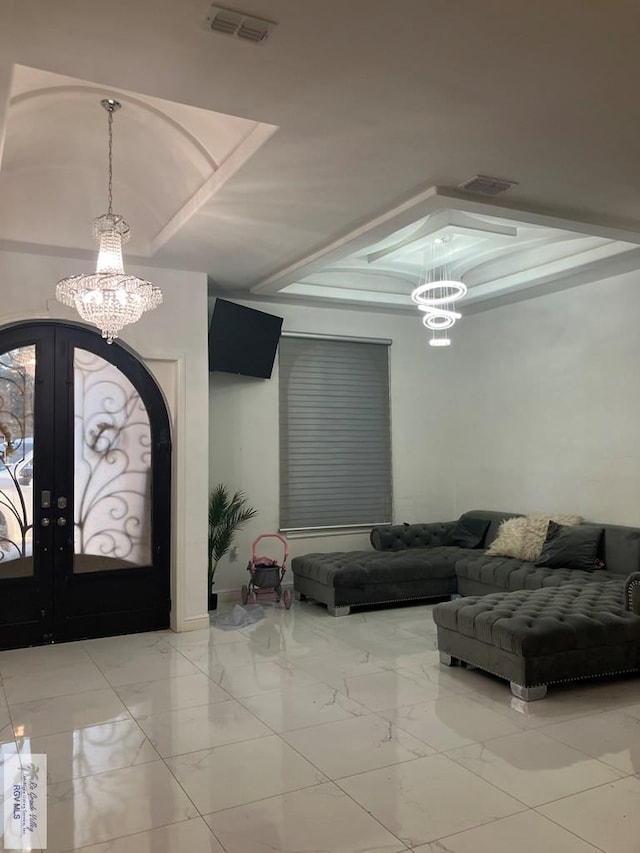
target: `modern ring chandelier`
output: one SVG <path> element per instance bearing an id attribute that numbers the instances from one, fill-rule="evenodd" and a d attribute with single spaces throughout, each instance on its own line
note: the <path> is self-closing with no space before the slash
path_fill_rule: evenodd
<path id="1" fill-rule="evenodd" d="M 124 274 L 122 246 L 130 238 L 130 228 L 121 215 L 113 214 L 112 205 L 113 115 L 122 106 L 117 100 L 104 99 L 99 102 L 108 113 L 108 212 L 93 220 L 93 234 L 99 244 L 96 272 L 68 277 L 57 283 L 56 298 L 62 303 L 77 310 L 81 317 L 99 328 L 109 344 L 117 337 L 124 326 L 138 321 L 144 312 L 154 309 L 163 302 L 160 289 L 149 282 L 136 276 Z"/>
<path id="2" fill-rule="evenodd" d="M 447 261 L 445 247 L 448 237 L 435 239 L 425 251 L 420 283 L 412 292 L 411 297 L 423 315 L 423 324 L 432 333 L 428 343 L 432 346 L 448 346 L 451 342 L 447 332 L 462 315 L 455 308 L 455 303 L 467 294 L 467 288 L 463 283 L 452 278 Z"/>

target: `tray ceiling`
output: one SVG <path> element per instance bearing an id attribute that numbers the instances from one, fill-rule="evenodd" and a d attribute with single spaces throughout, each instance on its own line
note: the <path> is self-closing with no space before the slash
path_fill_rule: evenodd
<path id="1" fill-rule="evenodd" d="M 525 212 L 488 202 L 459 197 L 454 193 L 433 188 L 415 201 L 373 222 L 280 274 L 265 280 L 254 288 L 257 293 L 277 293 L 288 298 L 410 311 L 414 310 L 410 294 L 433 264 L 435 242 L 440 246 L 437 255 L 445 263 L 450 277 L 465 283 L 469 291 L 456 309 L 472 313 L 512 301 L 586 283 L 601 277 L 640 268 L 640 251 L 635 234 L 630 233 L 627 240 L 618 239 L 611 230 L 543 216 L 527 221 Z M 416 215 L 418 210 L 424 215 L 399 228 L 393 224 Z"/>

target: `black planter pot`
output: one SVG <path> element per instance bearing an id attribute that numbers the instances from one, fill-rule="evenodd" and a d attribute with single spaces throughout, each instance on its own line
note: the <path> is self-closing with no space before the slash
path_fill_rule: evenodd
<path id="1" fill-rule="evenodd" d="M 210 592 L 208 598 L 208 610 L 211 611 L 217 610 L 217 593 Z"/>

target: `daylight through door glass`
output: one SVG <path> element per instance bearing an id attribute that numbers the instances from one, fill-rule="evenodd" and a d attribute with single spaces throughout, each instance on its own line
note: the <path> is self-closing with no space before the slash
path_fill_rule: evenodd
<path id="1" fill-rule="evenodd" d="M 34 454 L 33 435 L 34 384 L 36 357 L 35 344 L 8 351 L 0 356 L 0 579 L 31 576 L 33 572 L 33 461 Z"/>

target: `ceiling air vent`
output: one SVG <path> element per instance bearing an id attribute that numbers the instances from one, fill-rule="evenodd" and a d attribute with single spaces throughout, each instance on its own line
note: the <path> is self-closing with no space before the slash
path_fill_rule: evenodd
<path id="1" fill-rule="evenodd" d="M 482 175 L 477 175 L 469 179 L 458 185 L 458 189 L 471 193 L 486 196 L 496 196 L 518 185 L 518 182 Z"/>
<path id="2" fill-rule="evenodd" d="M 210 10 L 205 23 L 206 28 L 212 31 L 232 36 L 258 44 L 266 40 L 276 23 L 250 16 L 240 12 L 213 5 Z"/>

